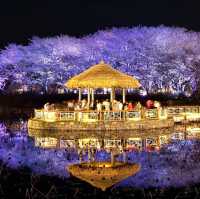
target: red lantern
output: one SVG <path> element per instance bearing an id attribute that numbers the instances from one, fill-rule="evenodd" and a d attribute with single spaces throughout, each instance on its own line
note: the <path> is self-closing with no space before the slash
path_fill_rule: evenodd
<path id="1" fill-rule="evenodd" d="M 153 108 L 154 106 L 154 102 L 151 100 L 147 100 L 146 105 L 147 108 Z"/>

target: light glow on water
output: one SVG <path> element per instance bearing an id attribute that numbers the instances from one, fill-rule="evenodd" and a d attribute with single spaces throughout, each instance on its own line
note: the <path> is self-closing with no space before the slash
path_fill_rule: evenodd
<path id="1" fill-rule="evenodd" d="M 21 128 L 12 128 L 8 125 L 1 123 L 0 128 L 0 158 L 8 167 L 17 168 L 24 166 L 29 167 L 33 173 L 42 174 L 61 177 L 68 178 L 69 174 L 66 168 L 69 165 L 78 163 L 91 161 L 100 162 L 107 162 L 111 161 L 111 152 L 118 154 L 115 160 L 124 162 L 124 153 L 129 163 L 138 163 L 141 167 L 140 171 L 135 175 L 128 178 L 120 182 L 117 186 L 148 187 L 165 187 L 172 186 L 177 187 L 200 182 L 200 142 L 198 136 L 194 136 L 190 140 L 190 135 L 185 132 L 181 131 L 175 133 L 171 132 L 165 132 L 161 133 L 155 132 L 145 132 L 140 138 L 137 133 L 131 132 L 129 138 L 127 133 L 120 137 L 120 133 L 114 135 L 110 134 L 109 138 L 106 133 L 104 138 L 102 131 L 101 134 L 88 132 L 83 133 L 77 132 L 70 133 L 54 132 L 36 132 L 29 135 L 26 126 L 27 122 L 21 122 L 16 125 Z"/>

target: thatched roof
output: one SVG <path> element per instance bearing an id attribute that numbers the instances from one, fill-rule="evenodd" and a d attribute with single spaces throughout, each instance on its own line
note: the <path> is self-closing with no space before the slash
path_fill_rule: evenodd
<path id="1" fill-rule="evenodd" d="M 132 164 L 117 162 L 116 161 L 115 166 L 111 166 L 111 162 L 102 162 L 96 163 L 98 162 L 94 162 L 92 163 L 84 163 L 72 165 L 68 167 L 69 172 L 74 176 L 89 183 L 93 186 L 100 188 L 104 191 L 108 188 L 132 175 L 136 174 L 140 169 L 140 165 L 136 164 Z"/>
<path id="2" fill-rule="evenodd" d="M 70 79 L 65 85 L 66 87 L 71 88 L 137 88 L 141 86 L 137 79 L 131 76 L 125 74 L 117 70 L 116 70 L 109 65 L 104 63 L 105 62 L 100 62 L 100 63 L 91 67 L 85 71 L 78 75 Z"/>

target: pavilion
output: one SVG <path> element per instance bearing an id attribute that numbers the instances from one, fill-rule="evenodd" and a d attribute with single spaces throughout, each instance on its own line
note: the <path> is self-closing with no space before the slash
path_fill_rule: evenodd
<path id="1" fill-rule="evenodd" d="M 112 103 L 115 98 L 115 89 L 118 88 L 122 89 L 123 97 L 123 104 L 125 101 L 126 89 L 130 88 L 135 89 L 140 87 L 141 86 L 138 80 L 131 76 L 125 74 L 113 68 L 109 65 L 102 61 L 98 64 L 90 67 L 90 68 L 76 76 L 75 76 L 66 82 L 65 86 L 72 89 L 78 88 L 79 90 L 79 102 L 81 99 L 81 90 L 83 89 L 87 89 L 88 91 L 88 104 L 90 104 L 90 101 L 94 102 L 94 90 L 100 88 L 111 88 L 110 100 Z"/>

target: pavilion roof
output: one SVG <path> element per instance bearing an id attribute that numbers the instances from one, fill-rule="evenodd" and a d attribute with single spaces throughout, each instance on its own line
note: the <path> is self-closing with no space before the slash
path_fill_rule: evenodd
<path id="1" fill-rule="evenodd" d="M 104 191 L 108 188 L 121 181 L 137 173 L 140 169 L 140 165 L 138 164 L 132 164 L 117 162 L 116 161 L 115 166 L 111 166 L 111 163 L 107 162 L 93 162 L 91 163 L 84 163 L 72 165 L 71 164 L 68 168 L 69 172 L 74 176 L 89 183 L 94 186 L 98 188 L 100 188 Z"/>
<path id="2" fill-rule="evenodd" d="M 123 73 L 113 68 L 109 65 L 102 61 L 98 64 L 90 67 L 90 68 L 76 76 L 75 76 L 66 82 L 65 86 L 69 88 L 138 88 L 141 86 L 139 82 L 136 78 L 133 77 Z"/>

